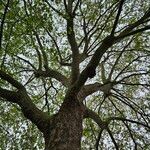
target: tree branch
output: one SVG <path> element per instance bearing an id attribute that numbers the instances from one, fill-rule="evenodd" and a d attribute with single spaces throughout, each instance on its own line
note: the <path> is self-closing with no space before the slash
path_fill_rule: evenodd
<path id="1" fill-rule="evenodd" d="M 122 55 L 125 51 L 128 46 L 132 43 L 133 39 L 132 39 L 127 43 L 128 44 L 124 46 L 124 47 L 116 59 L 115 62 L 112 67 L 109 74 L 108 78 L 110 81 L 113 74 L 115 68 L 119 61 L 122 56 Z"/>
<path id="2" fill-rule="evenodd" d="M 44 50 L 44 49 L 39 36 L 37 32 L 35 30 L 34 32 L 35 36 L 39 45 L 43 58 L 44 66 L 46 68 L 48 68 L 48 61 L 46 53 Z"/>
<path id="3" fill-rule="evenodd" d="M 97 82 L 93 84 L 90 84 L 83 86 L 78 94 L 78 98 L 81 102 L 82 101 L 88 96 L 98 91 L 101 91 L 105 93 L 109 93 L 108 92 L 112 87 L 115 83 L 111 82 L 105 84 L 101 84 Z"/>
<path id="4" fill-rule="evenodd" d="M 10 102 L 18 104 L 21 108 L 22 112 L 23 112 L 24 116 L 37 126 L 41 132 L 45 132 L 45 130 L 48 126 L 48 122 L 50 118 L 49 117 L 47 114 L 38 109 L 27 94 L 25 90 L 20 90 L 16 92 L 7 90 L 0 87 L 0 97 L 4 98 L 5 99 Z"/>
<path id="5" fill-rule="evenodd" d="M 98 138 L 97 138 L 95 146 L 96 150 L 99 150 L 99 147 L 98 149 L 99 145 L 99 142 L 101 138 L 103 130 L 104 129 L 101 129 L 98 135 Z"/>
<path id="6" fill-rule="evenodd" d="M 124 77 L 118 81 L 116 81 L 120 83 L 126 79 L 130 79 L 128 78 L 135 76 L 139 76 L 146 75 L 150 73 L 150 71 L 148 72 L 143 72 L 139 73 L 141 72 L 137 73 L 133 73 L 129 75 Z"/>
<path id="7" fill-rule="evenodd" d="M 0 78 L 10 83 L 10 84 L 18 89 L 24 89 L 24 86 L 16 80 L 11 76 L 3 71 L 1 69 L 0 72 Z"/>
<path id="8" fill-rule="evenodd" d="M 17 93 L 16 92 L 5 89 L 4 89 L 0 87 L 0 97 L 1 97 L 13 103 L 16 103 L 18 98 Z"/>
<path id="9" fill-rule="evenodd" d="M 3 33 L 4 25 L 6 17 L 6 13 L 7 14 L 10 1 L 11 0 L 8 0 L 4 10 L 4 12 L 1 23 L 0 28 L 0 51 L 2 47 L 2 43 Z"/>
<path id="10" fill-rule="evenodd" d="M 134 145 L 134 150 L 139 150 L 137 148 L 137 144 L 135 139 L 134 138 L 133 133 L 132 135 L 132 131 L 127 123 L 123 121 L 124 124 L 128 130 L 131 138 L 135 146 Z"/>
<path id="11" fill-rule="evenodd" d="M 78 93 L 81 89 L 83 85 L 84 85 L 88 78 L 93 78 L 96 74 L 96 70 L 95 72 L 97 65 L 98 67 L 99 62 L 103 55 L 108 49 L 109 48 L 115 43 L 121 40 L 121 38 L 118 38 L 130 32 L 135 28 L 143 23 L 150 15 L 150 9 L 149 9 L 142 18 L 137 21 L 134 23 L 130 25 L 116 37 L 108 36 L 102 41 L 102 43 L 97 49 L 93 55 L 93 56 L 87 66 L 81 73 L 78 79 L 75 83 L 72 88 L 74 89 L 70 90 L 71 92 L 74 91 L 74 93 Z"/>
<path id="12" fill-rule="evenodd" d="M 39 62 L 38 66 L 38 70 L 42 70 L 43 62 L 42 61 L 42 57 L 40 51 L 39 52 L 37 45 L 36 47 L 32 34 L 31 36 L 31 41 L 33 45 L 35 48 L 38 58 L 38 64 Z"/>
<path id="13" fill-rule="evenodd" d="M 131 64 L 139 59 L 139 56 L 135 58 L 124 67 L 117 75 L 114 80 L 116 81 L 120 76 L 120 74 L 121 76 L 124 72 Z M 119 81 L 120 82 L 123 80 Z"/>
<path id="14" fill-rule="evenodd" d="M 18 89 L 18 91 L 16 92 L 4 89 L 0 87 L 0 97 L 4 98 L 5 99 L 10 102 L 18 104 L 20 106 L 25 117 L 32 121 L 39 129 L 43 132 L 45 128 L 43 127 L 47 125 L 46 123 L 47 123 L 49 117 L 44 113 L 38 109 L 27 94 L 24 86 L 12 77 L 4 72 L 5 71 L 0 70 L 0 78 L 8 82 L 12 85 Z"/>
<path id="15" fill-rule="evenodd" d="M 63 58 L 62 58 L 60 50 L 58 45 L 56 41 L 49 31 L 48 29 L 44 28 L 45 29 L 47 33 L 50 37 L 54 43 L 55 46 L 59 57 L 60 58 L 60 62 L 63 62 Z"/>
<path id="16" fill-rule="evenodd" d="M 35 76 L 38 77 L 42 76 L 43 77 L 50 77 L 55 79 L 62 83 L 63 85 L 67 87 L 69 84 L 69 80 L 63 75 L 57 71 L 49 68 L 47 68 L 46 71 L 38 70 L 35 72 Z"/>
<path id="17" fill-rule="evenodd" d="M 100 46 L 96 51 L 90 61 L 87 66 L 81 73 L 78 80 L 77 81 L 74 85 L 73 87 L 74 89 L 77 93 L 79 92 L 81 88 L 84 84 L 88 78 L 93 78 L 96 74 L 96 67 L 98 66 L 99 62 L 103 55 L 106 51 L 108 48 L 112 46 L 115 40 L 115 39 L 116 38 L 112 37 L 109 36 L 105 38 Z"/>
<path id="18" fill-rule="evenodd" d="M 129 36 L 134 35 L 138 33 L 140 33 L 144 31 L 150 30 L 150 25 L 146 26 L 142 28 L 138 29 L 128 33 L 121 36 L 118 37 L 120 38 L 124 38 Z"/>
<path id="19" fill-rule="evenodd" d="M 111 36 L 114 36 L 114 33 L 118 23 L 119 19 L 122 9 L 123 4 L 125 0 L 120 0 L 120 2 L 118 12 L 115 20 L 114 23 L 111 33 Z"/>
<path id="20" fill-rule="evenodd" d="M 87 108 L 86 107 L 86 112 L 84 117 L 86 118 L 90 118 L 96 122 L 98 126 L 102 129 L 107 129 L 108 123 L 109 122 L 103 121 L 102 120 L 98 114 L 91 110 Z"/>
<path id="21" fill-rule="evenodd" d="M 30 65 L 33 69 L 34 70 L 36 70 L 35 66 L 29 61 L 17 55 L 15 55 L 17 58 L 21 60 Z"/>
<path id="22" fill-rule="evenodd" d="M 76 4 L 73 11 L 73 13 L 74 15 L 78 7 L 81 2 L 81 0 L 77 0 Z"/>
<path id="23" fill-rule="evenodd" d="M 69 15 L 67 21 L 67 35 L 68 41 L 71 47 L 72 55 L 72 76 L 71 74 L 72 79 L 72 83 L 73 83 L 78 79 L 79 73 L 79 51 L 75 36 L 74 29 L 74 15 L 72 13 L 72 5 L 73 1 L 71 0 L 69 1 L 68 2 L 68 11 L 66 13 Z"/>
<path id="24" fill-rule="evenodd" d="M 149 125 L 142 122 L 135 121 L 133 120 L 120 117 L 111 117 L 106 120 L 109 122 L 113 120 L 124 121 L 137 124 L 140 125 L 141 125 L 149 129 L 150 129 L 150 126 Z"/>
<path id="25" fill-rule="evenodd" d="M 44 0 L 48 5 L 51 9 L 61 16 L 64 17 L 66 16 L 58 10 L 52 6 L 48 0 Z"/>
<path id="26" fill-rule="evenodd" d="M 138 20 L 132 24 L 128 25 L 128 27 L 123 30 L 117 37 L 118 39 L 122 39 L 122 38 L 126 37 L 126 35 L 130 36 L 131 31 L 140 25 L 148 21 L 145 20 L 148 19 L 150 16 L 150 7 L 147 12 L 146 10 L 146 13 L 142 16 L 144 17 L 142 17 Z M 134 31 L 133 33 L 135 33 Z"/>
<path id="27" fill-rule="evenodd" d="M 111 138 L 113 143 L 114 143 L 116 150 L 119 150 L 118 144 L 116 143 L 115 138 L 114 138 L 112 133 L 108 127 L 107 128 L 107 132 L 109 133 L 110 137 Z"/>
<path id="28" fill-rule="evenodd" d="M 67 5 L 66 0 L 63 0 L 64 5 L 65 7 L 66 12 L 67 10 Z"/>

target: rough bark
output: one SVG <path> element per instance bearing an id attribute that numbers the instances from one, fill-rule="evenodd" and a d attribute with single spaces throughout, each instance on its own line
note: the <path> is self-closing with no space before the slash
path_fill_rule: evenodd
<path id="1" fill-rule="evenodd" d="M 45 150 L 80 150 L 81 148 L 82 127 L 82 123 L 84 114 L 84 106 L 77 101 L 77 99 L 71 97 L 68 101 L 68 99 L 64 101 L 61 108 L 58 113 L 54 116 L 50 123 L 50 127 L 44 135 L 45 141 Z"/>

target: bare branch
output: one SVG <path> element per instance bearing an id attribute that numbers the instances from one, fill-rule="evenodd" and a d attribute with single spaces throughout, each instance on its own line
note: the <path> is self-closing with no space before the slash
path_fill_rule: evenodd
<path id="1" fill-rule="evenodd" d="M 136 113 L 139 113 L 141 116 L 145 121 L 146 122 L 145 118 L 144 118 L 142 113 L 138 111 L 137 110 L 130 102 L 125 99 L 122 98 L 125 98 L 118 95 L 114 94 L 112 96 L 114 97 L 121 102 L 126 105 L 130 108 Z"/>
<path id="2" fill-rule="evenodd" d="M 16 55 L 17 58 L 23 61 L 28 64 L 35 70 L 36 70 L 35 66 L 29 61 L 21 57 Z"/>
<path id="3" fill-rule="evenodd" d="M 119 150 L 118 146 L 109 128 L 108 129 L 108 125 L 110 121 L 108 118 L 108 121 L 102 121 L 99 115 L 97 114 L 93 111 L 89 109 L 87 109 L 86 112 L 85 118 L 90 118 L 94 120 L 99 126 L 102 130 L 101 131 L 100 133 L 102 133 L 102 132 L 105 128 L 108 132 L 114 144 L 116 149 Z M 99 140 L 98 143 L 97 142 L 96 147 L 98 147 Z"/>
<path id="4" fill-rule="evenodd" d="M 134 147 L 135 150 L 139 150 L 137 148 L 137 144 L 132 133 L 132 131 L 129 126 L 124 120 L 123 122 L 124 124 L 128 130 L 131 138 L 135 146 Z"/>
<path id="5" fill-rule="evenodd" d="M 128 27 L 123 30 L 117 37 L 118 39 L 122 39 L 122 38 L 126 37 L 127 34 L 129 37 L 130 33 L 133 33 L 131 31 L 140 25 L 146 22 L 147 22 L 147 20 L 150 16 L 150 7 L 147 12 L 146 10 L 146 13 L 142 16 L 144 17 L 142 17 L 138 20 L 132 24 L 128 25 Z"/>
<path id="6" fill-rule="evenodd" d="M 115 67 L 118 63 L 122 55 L 125 51 L 128 46 L 132 43 L 133 39 L 132 39 L 127 43 L 126 47 L 125 45 L 124 47 L 117 58 L 112 68 L 111 67 L 111 71 L 110 71 L 108 79 L 110 80 L 114 71 Z"/>
<path id="7" fill-rule="evenodd" d="M 43 58 L 44 63 L 44 67 L 47 68 L 48 66 L 48 62 L 46 52 L 45 52 L 42 44 L 39 36 L 37 32 L 35 30 L 34 32 L 35 36 L 39 45 Z"/>
<path id="8" fill-rule="evenodd" d="M 120 84 L 132 86 L 136 86 L 137 84 L 137 86 L 150 87 L 150 84 L 144 83 L 146 84 L 140 83 L 134 83 L 128 82 L 124 81 L 126 82 L 118 82 L 118 84 Z"/>
<path id="9" fill-rule="evenodd" d="M 112 14 L 114 11 L 117 5 L 114 7 L 114 6 L 117 2 L 118 1 L 115 2 L 107 9 L 101 14 L 99 15 L 93 24 L 93 25 L 85 35 L 84 37 L 79 44 L 79 48 L 87 36 L 89 37 L 88 40 L 88 42 L 91 38 L 96 32 L 101 30 L 102 31 L 103 31 L 105 26 L 106 26 L 107 22 L 112 15 Z M 106 20 L 104 24 L 105 25 L 99 25 L 100 22 L 102 17 L 106 14 L 109 13 L 107 12 L 111 10 L 112 8 L 112 10 Z M 81 7 L 80 10 L 84 20 L 84 25 L 85 27 L 83 28 L 88 27 L 90 20 L 90 18 L 87 22 L 86 24 L 85 16 L 84 16 Z M 100 27 L 97 28 L 95 27 L 100 26 L 102 27 L 98 28 Z M 102 33 L 98 34 L 101 35 L 101 34 Z M 86 51 L 86 48 L 85 49 Z"/>
<path id="10" fill-rule="evenodd" d="M 131 78 L 129 77 L 139 76 L 146 75 L 150 73 L 150 72 L 140 72 L 142 73 L 138 72 L 140 73 L 133 73 L 129 75 L 122 78 L 122 79 L 116 82 L 121 82 L 125 80 L 126 79 Z"/>
<path id="11" fill-rule="evenodd" d="M 65 8 L 66 12 L 67 10 L 67 5 L 66 0 L 63 0 Z"/>
<path id="12" fill-rule="evenodd" d="M 120 0 L 120 2 L 117 15 L 115 20 L 114 23 L 111 33 L 111 36 L 114 36 L 114 33 L 118 23 L 120 14 L 121 14 L 123 4 L 125 0 Z"/>
<path id="13" fill-rule="evenodd" d="M 74 15 L 78 7 L 80 2 L 81 2 L 81 0 L 77 0 L 76 4 L 73 11 L 73 13 Z"/>
<path id="14" fill-rule="evenodd" d="M 48 0 L 44 0 L 48 5 L 51 9 L 61 16 L 64 17 L 66 16 L 58 10 L 52 6 Z"/>
<path id="15" fill-rule="evenodd" d="M 41 53 L 40 52 L 35 44 L 32 34 L 31 36 L 31 41 L 33 45 L 35 48 L 38 58 L 39 65 L 38 66 L 38 70 L 42 70 L 42 65 L 43 65 Z"/>
<path id="16" fill-rule="evenodd" d="M 2 41 L 3 35 L 4 25 L 6 17 L 6 13 L 7 14 L 10 2 L 10 0 L 7 0 L 6 7 L 5 5 L 4 13 L 2 17 L 0 28 L 0 51 L 2 47 Z"/>
<path id="17" fill-rule="evenodd" d="M 107 8 L 105 12 L 100 15 L 99 16 L 95 22 L 92 28 L 87 32 L 82 40 L 79 45 L 80 46 L 84 40 L 85 40 L 85 45 L 84 52 L 85 50 L 89 53 L 93 50 L 99 45 L 101 44 L 99 43 L 94 46 L 94 45 L 98 39 L 99 39 L 107 25 L 107 23 L 115 10 L 115 9 L 117 5 L 113 8 L 113 7 L 116 3 L 117 2 L 113 3 L 108 9 Z M 110 11 L 111 9 L 111 11 L 104 24 L 103 25 L 99 24 L 101 20 L 102 16 L 103 16 Z M 89 47 L 86 46 L 88 46 L 87 44 L 88 44 L 90 40 L 93 36 L 95 33 L 99 33 L 98 34 L 96 38 Z M 86 43 L 85 37 L 86 39 L 86 35 L 88 37 L 87 41 L 88 43 Z M 88 23 L 85 25 L 88 26 Z M 92 47 L 93 46 L 95 47 Z"/>
<path id="18" fill-rule="evenodd" d="M 107 126 L 107 131 L 109 134 L 111 138 L 113 143 L 114 143 L 116 150 L 119 150 L 118 144 L 116 142 L 115 138 L 114 138 L 112 133 L 108 127 Z"/>
<path id="19" fill-rule="evenodd" d="M 97 138 L 95 146 L 96 150 L 99 150 L 99 147 L 98 149 L 99 145 L 99 142 L 101 138 L 103 130 L 104 129 L 101 129 L 98 135 L 98 138 Z"/>
<path id="20" fill-rule="evenodd" d="M 115 78 L 114 80 L 116 81 L 121 74 L 123 74 L 123 73 L 131 64 L 139 59 L 139 56 L 137 57 L 127 64 L 118 74 Z"/>
<path id="21" fill-rule="evenodd" d="M 44 28 L 54 43 L 59 57 L 60 58 L 60 62 L 64 62 L 63 61 L 59 47 L 56 41 L 49 31 L 48 29 Z"/>
<path id="22" fill-rule="evenodd" d="M 137 124 L 140 125 L 141 125 L 149 129 L 150 129 L 150 126 L 149 125 L 142 122 L 137 121 L 129 119 L 128 119 L 121 117 L 111 117 L 106 120 L 109 122 L 113 120 L 124 121 Z"/>

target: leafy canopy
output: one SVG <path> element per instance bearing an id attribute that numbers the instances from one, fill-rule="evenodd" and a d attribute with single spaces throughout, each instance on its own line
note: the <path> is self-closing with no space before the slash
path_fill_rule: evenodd
<path id="1" fill-rule="evenodd" d="M 66 92 L 71 83 L 72 73 L 77 74 L 78 68 L 80 73 L 84 70 L 91 59 L 106 37 L 110 35 L 114 36 L 115 43 L 104 52 L 96 67 L 96 76 L 91 79 L 89 77 L 78 96 L 89 109 L 94 111 L 94 115 L 99 116 L 103 126 L 99 126 L 98 121 L 94 118 L 84 120 L 82 144 L 82 149 L 95 149 L 95 147 L 101 149 L 113 149 L 119 147 L 123 149 L 149 149 L 150 141 L 149 127 L 150 115 L 150 96 L 149 92 L 150 88 L 150 49 L 150 33 L 148 29 L 150 29 L 150 15 L 149 0 L 115 1 L 117 0 L 76 0 L 71 4 L 74 11 L 73 25 L 68 23 L 72 19 L 66 11 L 66 8 L 69 2 L 58 0 L 53 1 L 47 0 L 0 0 L 0 20 L 1 24 L 0 41 L 0 70 L 12 76 L 25 87 L 29 96 L 39 109 L 51 116 L 58 111 L 63 101 Z M 0 146 L 1 149 L 43 149 L 43 141 L 42 136 L 35 126 L 24 117 L 19 106 L 8 102 L 1 95 L 0 108 L 0 135 L 1 139 Z M 0 80 L 0 87 L 8 90 L 17 91 L 7 80 Z M 73 50 L 73 47 L 77 47 L 78 51 Z M 107 124 L 108 128 L 102 127 Z M 108 40 L 106 44 L 110 44 Z"/>

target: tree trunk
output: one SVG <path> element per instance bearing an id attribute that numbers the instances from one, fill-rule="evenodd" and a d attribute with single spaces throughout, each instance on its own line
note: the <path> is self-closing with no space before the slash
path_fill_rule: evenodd
<path id="1" fill-rule="evenodd" d="M 82 124 L 84 112 L 84 108 L 82 104 L 79 104 L 79 102 L 77 100 L 73 99 L 69 100 L 65 100 L 61 107 L 59 111 L 54 117 L 52 120 L 49 131 L 48 130 L 44 136 L 45 138 L 45 150 L 80 150 L 81 148 L 82 127 Z"/>

